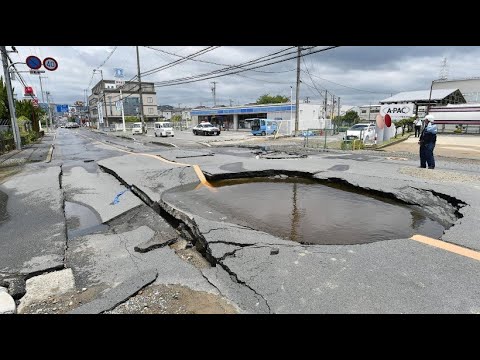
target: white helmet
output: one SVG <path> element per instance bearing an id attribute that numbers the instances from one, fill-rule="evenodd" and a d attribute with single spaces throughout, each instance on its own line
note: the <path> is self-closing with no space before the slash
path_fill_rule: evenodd
<path id="1" fill-rule="evenodd" d="M 430 115 L 426 115 L 424 119 L 424 120 L 428 121 L 432 123 L 434 123 L 435 118 L 434 116 L 429 114 Z"/>

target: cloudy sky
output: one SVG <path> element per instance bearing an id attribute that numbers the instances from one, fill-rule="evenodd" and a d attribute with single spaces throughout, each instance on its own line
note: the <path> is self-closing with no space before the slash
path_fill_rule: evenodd
<path id="1" fill-rule="evenodd" d="M 336 96 L 340 96 L 342 105 L 360 105 L 374 103 L 398 92 L 429 89 L 432 80 L 439 78 L 443 58 L 447 59 L 448 79 L 480 76 L 480 47 L 432 47 L 341 46 L 337 48 L 304 56 L 301 62 L 301 72 L 300 101 L 309 96 L 310 101 L 318 102 L 322 99 L 318 92 L 326 89 Z M 279 94 L 290 97 L 291 85 L 295 97 L 296 63 L 295 58 L 275 64 L 231 75 L 171 86 L 161 86 L 164 81 L 200 75 L 224 68 L 229 65 L 238 65 L 275 53 L 280 52 L 272 62 L 295 56 L 295 49 L 281 52 L 289 46 L 252 46 L 248 47 L 232 46 L 209 47 L 205 46 L 152 46 L 156 50 L 140 46 L 140 60 L 142 72 L 158 68 L 205 49 L 203 54 L 151 74 L 142 76 L 142 81 L 155 82 L 158 104 L 167 104 L 175 106 L 213 106 L 212 82 L 216 81 L 216 92 L 217 104 L 234 105 L 255 102 L 258 97 L 266 93 L 273 95 Z M 114 79 L 114 68 L 123 68 L 126 81 L 137 75 L 135 46 L 17 46 L 18 53 L 10 53 L 13 61 L 24 62 L 27 56 L 34 55 L 40 58 L 53 57 L 58 61 L 59 67 L 55 72 L 46 71 L 43 83 L 44 91 L 50 91 L 54 103 L 71 104 L 77 100 L 84 100 L 84 90 L 92 88 L 100 79 L 100 73 L 93 75 L 93 69 L 101 69 L 105 79 Z M 32 85 L 41 102 L 39 76 L 27 73 L 22 73 L 27 84 Z M 22 98 L 20 82 L 14 81 L 17 98 Z M 27 66 L 19 64 L 16 69 L 27 71 Z M 312 51 L 328 47 L 318 45 Z"/>

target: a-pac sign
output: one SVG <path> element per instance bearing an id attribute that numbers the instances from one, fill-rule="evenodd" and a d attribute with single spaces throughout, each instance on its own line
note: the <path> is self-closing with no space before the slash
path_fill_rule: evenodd
<path id="1" fill-rule="evenodd" d="M 387 104 L 381 105 L 380 114 L 385 117 L 388 114 L 393 121 L 402 119 L 412 117 L 414 112 L 414 103 L 406 103 L 404 104 Z"/>

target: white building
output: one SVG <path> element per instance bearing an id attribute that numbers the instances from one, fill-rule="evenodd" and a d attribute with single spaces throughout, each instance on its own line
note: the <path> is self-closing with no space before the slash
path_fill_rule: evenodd
<path id="1" fill-rule="evenodd" d="M 207 121 L 225 128 L 235 130 L 250 130 L 250 122 L 245 120 L 251 118 L 266 118 L 279 121 L 281 123 L 279 133 L 292 134 L 295 128 L 296 105 L 289 103 L 282 103 L 278 104 L 269 104 L 206 108 L 191 109 L 192 126 L 202 121 Z M 324 108 L 323 104 L 306 103 L 299 103 L 299 117 L 298 130 L 315 129 L 331 128 L 331 120 L 323 118 L 324 112 Z"/>

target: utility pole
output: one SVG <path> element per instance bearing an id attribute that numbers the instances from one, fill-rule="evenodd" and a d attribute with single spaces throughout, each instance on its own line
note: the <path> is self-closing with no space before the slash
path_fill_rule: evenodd
<path id="1" fill-rule="evenodd" d="M 296 136 L 299 129 L 299 100 L 300 80 L 300 60 L 302 47 L 298 45 L 297 58 L 297 70 L 296 99 L 296 110 L 295 127 L 295 131 L 294 136 Z"/>
<path id="2" fill-rule="evenodd" d="M 338 103 L 337 104 L 338 108 L 337 112 L 337 116 L 340 116 L 340 97 L 338 97 Z"/>
<path id="3" fill-rule="evenodd" d="M 213 96 L 214 108 L 216 105 L 216 83 L 218 83 L 214 81 L 213 83 L 212 81 L 213 86 L 212 88 Z"/>
<path id="4" fill-rule="evenodd" d="M 122 86 L 119 87 L 120 95 L 121 113 L 122 118 L 123 130 L 124 134 L 126 132 L 125 119 L 124 112 L 124 108 L 122 94 Z"/>
<path id="5" fill-rule="evenodd" d="M 43 90 L 42 79 L 43 78 L 45 79 L 49 77 L 39 75 L 40 84 L 41 92 L 42 99 L 42 103 L 44 103 L 44 97 L 43 93 L 44 94 Z"/>
<path id="6" fill-rule="evenodd" d="M 17 122 L 14 102 L 10 78 L 10 74 L 8 70 L 8 66 L 7 51 L 5 46 L 0 46 L 0 48 L 2 55 L 2 60 L 4 71 L 5 81 L 10 111 L 12 131 L 13 131 L 15 144 L 17 150 L 21 150 L 21 141 L 20 134 Z"/>
<path id="7" fill-rule="evenodd" d="M 52 130 L 52 118 L 50 102 L 49 98 L 50 92 L 47 91 L 46 93 L 47 99 L 48 110 L 49 122 L 49 126 L 47 123 L 47 128 L 49 128 L 51 132 Z"/>
<path id="8" fill-rule="evenodd" d="M 331 115 L 331 119 L 335 118 L 334 117 L 335 103 L 335 97 L 332 93 L 332 106 Z"/>
<path id="9" fill-rule="evenodd" d="M 139 55 L 139 50 L 138 46 L 136 46 L 137 64 L 137 72 L 139 88 L 140 106 L 140 116 L 142 124 L 142 131 L 146 133 L 144 118 L 143 99 L 141 84 L 140 62 Z"/>
<path id="10" fill-rule="evenodd" d="M 103 71 L 101 70 L 94 69 L 93 72 L 100 72 L 101 76 L 101 80 L 102 93 L 103 103 L 105 107 L 105 126 L 107 127 L 109 126 L 108 121 L 108 115 L 106 99 L 105 94 L 105 85 L 103 77 Z M 99 126 L 100 121 L 98 121 L 98 129 L 100 128 L 100 124 Z M 103 108 L 102 110 L 102 116 L 103 114 Z M 101 118 L 97 119 L 100 120 L 100 119 Z"/>
<path id="11" fill-rule="evenodd" d="M 325 89 L 324 105 L 324 117 L 326 120 L 327 116 L 327 112 L 328 100 L 328 91 L 326 90 Z"/>

